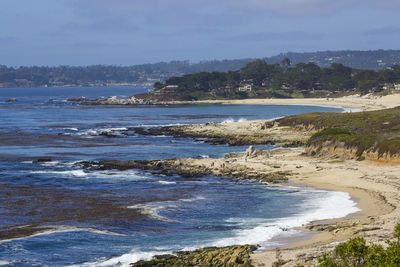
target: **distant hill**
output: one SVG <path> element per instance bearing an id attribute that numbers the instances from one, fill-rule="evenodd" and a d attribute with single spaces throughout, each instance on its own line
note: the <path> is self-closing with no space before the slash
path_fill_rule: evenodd
<path id="1" fill-rule="evenodd" d="M 252 58 L 245 59 L 223 60 L 215 60 L 203 61 L 196 63 L 191 63 L 188 61 L 176 61 L 128 66 L 109 66 L 105 65 L 42 67 L 37 66 L 16 68 L 0 65 L 0 87 L 28 87 L 51 86 L 99 86 L 122 85 L 152 85 L 156 82 L 160 81 L 164 81 L 171 77 L 202 72 L 218 72 L 237 71 L 256 59 Z M 293 65 L 302 62 L 313 62 L 321 67 L 328 67 L 333 63 L 340 63 L 346 66 L 358 69 L 368 69 L 377 70 L 386 68 L 396 64 L 400 64 L 400 50 L 378 50 L 374 51 L 333 51 L 302 53 L 295 53 L 291 52 L 271 57 L 263 58 L 270 64 L 280 62 L 285 58 L 289 58 Z"/>
<path id="2" fill-rule="evenodd" d="M 386 68 L 400 63 L 400 50 L 376 50 L 372 51 L 324 51 L 320 52 L 298 53 L 290 52 L 271 57 L 264 58 L 269 63 L 276 63 L 280 62 L 286 57 L 291 60 L 292 64 L 296 64 L 302 62 L 312 62 L 322 67 L 329 67 L 333 63 L 339 63 L 357 69 L 366 69 L 377 70 Z"/>

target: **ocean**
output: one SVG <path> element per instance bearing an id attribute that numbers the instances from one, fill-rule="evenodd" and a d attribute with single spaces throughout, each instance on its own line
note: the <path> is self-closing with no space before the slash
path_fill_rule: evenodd
<path id="1" fill-rule="evenodd" d="M 157 106 L 81 106 L 66 98 L 84 96 L 91 99 L 112 96 L 124 97 L 148 91 L 146 87 L 72 87 L 68 88 L 0 88 L 0 262 L 12 266 L 112 266 L 118 263 L 124 265 L 159 254 L 208 246 L 224 246 L 238 244 L 259 244 L 262 249 L 282 246 L 279 236 L 287 238 L 299 234 L 295 228 L 316 220 L 343 217 L 358 210 L 347 193 L 320 190 L 306 186 L 284 185 L 273 185 L 212 176 L 187 178 L 153 174 L 140 170 L 116 171 L 91 171 L 78 167 L 76 163 L 83 160 L 132 159 L 160 159 L 186 157 L 205 158 L 217 158 L 231 152 L 242 153 L 248 147 L 240 146 L 214 145 L 190 138 L 175 138 L 167 136 L 143 136 L 135 133 L 129 128 L 213 122 L 230 123 L 234 121 L 276 118 L 296 114 L 311 112 L 341 112 L 343 109 L 314 106 L 276 105 L 179 105 Z M 264 149 L 276 149 L 271 144 L 257 147 Z M 9 98 L 18 98 L 16 103 L 5 102 Z"/>

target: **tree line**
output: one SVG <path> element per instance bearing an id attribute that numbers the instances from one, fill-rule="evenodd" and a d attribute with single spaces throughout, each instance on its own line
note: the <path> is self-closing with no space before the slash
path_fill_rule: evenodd
<path id="1" fill-rule="evenodd" d="M 386 84 L 400 83 L 400 65 L 395 65 L 389 68 L 377 71 L 356 69 L 333 62 L 329 68 L 322 68 L 314 63 L 301 63 L 291 66 L 289 58 L 284 58 L 281 63 L 269 64 L 264 60 L 258 60 L 249 63 L 243 68 L 238 71 L 220 72 L 203 72 L 181 76 L 171 77 L 163 83 L 159 82 L 154 84 L 155 89 L 168 94 L 168 92 L 183 95 L 188 99 L 211 98 L 212 96 L 245 97 L 255 96 L 288 97 L 318 95 L 318 92 L 323 92 L 323 96 L 330 95 L 335 93 L 355 91 L 363 94 L 382 91 Z M 247 84 L 253 86 L 246 92 L 240 91 L 240 87 Z"/>

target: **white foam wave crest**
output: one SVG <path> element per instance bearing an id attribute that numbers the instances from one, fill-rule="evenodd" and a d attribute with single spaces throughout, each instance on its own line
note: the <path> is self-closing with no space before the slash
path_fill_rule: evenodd
<path id="1" fill-rule="evenodd" d="M 221 122 L 223 123 L 231 123 L 235 122 L 233 118 L 228 118 L 230 119 L 226 119 Z"/>
<path id="2" fill-rule="evenodd" d="M 132 170 L 119 171 L 111 170 L 107 170 L 103 171 L 94 171 L 89 173 L 89 178 L 104 179 L 108 179 L 112 178 L 114 180 L 133 180 L 133 181 L 146 179 L 150 179 L 151 177 L 140 175 L 138 171 Z"/>
<path id="3" fill-rule="evenodd" d="M 162 221 L 171 222 L 176 223 L 177 221 L 168 218 L 159 214 L 160 211 L 164 209 L 179 209 L 179 203 L 186 202 L 192 202 L 206 199 L 202 196 L 198 196 L 198 197 L 186 199 L 179 199 L 175 201 L 164 201 L 154 202 L 142 204 L 137 204 L 130 206 L 126 207 L 132 209 L 138 209 L 142 214 L 153 218 Z"/>
<path id="4" fill-rule="evenodd" d="M 215 246 L 226 246 L 240 244 L 258 244 L 263 247 L 280 244 L 273 242 L 270 240 L 279 235 L 290 236 L 299 233 L 294 228 L 302 226 L 316 220 L 331 219 L 347 216 L 349 214 L 359 211 L 349 194 L 344 192 L 333 192 L 327 191 L 302 189 L 302 193 L 310 194 L 311 193 L 319 193 L 317 197 L 311 198 L 301 205 L 299 209 L 305 211 L 290 217 L 267 220 L 263 218 L 254 218 L 250 219 L 244 218 L 229 218 L 226 223 L 233 223 L 241 225 L 248 228 L 234 232 L 233 236 L 215 241 L 207 242 L 193 246 L 182 248 L 180 250 L 193 250 L 200 247 Z M 160 250 L 144 252 L 140 250 L 134 249 L 128 253 L 102 262 L 89 263 L 83 266 L 129 266 L 129 264 L 141 260 L 149 260 L 156 255 L 171 253 L 171 249 L 178 250 L 178 248 L 160 248 Z M 179 201 L 193 201 L 203 199 L 203 196 L 191 199 L 182 199 Z"/>
<path id="5" fill-rule="evenodd" d="M 177 205 L 171 204 L 166 203 L 160 204 L 160 202 L 154 202 L 156 203 L 138 204 L 126 207 L 132 209 L 138 209 L 140 212 L 142 214 L 161 221 L 172 222 L 177 222 L 166 217 L 159 214 L 159 211 L 165 209 L 177 209 L 178 207 Z"/>
<path id="6" fill-rule="evenodd" d="M 46 162 L 40 163 L 40 165 L 45 166 L 53 166 L 58 165 L 61 163 L 58 161 L 49 161 L 51 162 Z"/>
<path id="7" fill-rule="evenodd" d="M 92 228 L 84 228 L 65 226 L 45 226 L 50 229 L 46 229 L 44 230 L 28 236 L 9 239 L 1 240 L 0 243 L 3 243 L 17 240 L 21 240 L 30 238 L 38 236 L 50 235 L 56 233 L 78 232 L 89 232 L 97 234 L 106 235 L 122 236 L 126 236 L 126 235 L 110 231 L 104 230 L 100 230 Z"/>
<path id="8" fill-rule="evenodd" d="M 222 121 L 222 123 L 232 123 L 236 121 L 232 118 L 228 118 L 228 119 Z M 240 118 L 235 122 L 244 122 L 248 120 L 245 118 Z"/>
<path id="9" fill-rule="evenodd" d="M 210 156 L 208 155 L 200 155 L 201 158 L 206 159 L 210 158 Z"/>
<path id="10" fill-rule="evenodd" d="M 140 250 L 136 249 L 134 249 L 130 252 L 122 255 L 118 257 L 113 258 L 100 262 L 95 262 L 87 263 L 76 265 L 71 265 L 74 266 L 83 266 L 87 267 L 104 266 L 102 267 L 114 266 L 129 267 L 131 262 L 132 263 L 142 260 L 149 260 L 156 255 L 165 254 L 170 254 L 174 252 L 171 250 L 166 250 L 168 249 L 163 250 L 144 252 Z"/>
<path id="11" fill-rule="evenodd" d="M 80 132 L 79 132 L 75 135 L 82 136 L 98 136 L 103 133 L 111 134 L 120 134 L 121 131 L 126 131 L 129 129 L 125 127 L 117 127 L 115 128 L 99 128 L 91 129 Z"/>
<path id="12" fill-rule="evenodd" d="M 64 130 L 75 131 L 79 131 L 78 128 L 70 127 L 72 128 L 61 128 Z"/>
<path id="13" fill-rule="evenodd" d="M 248 229 L 236 231 L 233 237 L 225 238 L 212 243 L 213 246 L 226 246 L 236 244 L 251 244 L 268 245 L 268 241 L 277 236 L 278 235 L 289 232 L 296 233 L 295 228 L 303 226 L 313 221 L 329 219 L 340 218 L 359 211 L 354 201 L 352 201 L 350 195 L 345 192 L 334 192 L 315 190 L 306 190 L 306 192 L 313 193 L 324 193 L 319 195 L 319 197 L 310 199 L 301 205 L 302 206 L 298 209 L 303 211 L 293 216 L 285 218 L 281 218 L 273 221 L 266 221 L 262 222 L 262 219 L 256 218 L 248 220 L 242 219 L 230 219 L 226 222 L 230 223 L 234 222 L 245 227 L 249 227 Z"/>
<path id="14" fill-rule="evenodd" d="M 167 181 L 161 180 L 159 181 L 158 182 L 158 183 L 166 185 L 172 184 L 176 184 L 176 182 L 171 181 Z"/>
<path id="15" fill-rule="evenodd" d="M 87 175 L 87 173 L 82 170 L 70 170 L 68 171 L 30 171 L 30 173 L 35 174 L 55 174 L 68 176 L 77 177 L 86 177 Z"/>

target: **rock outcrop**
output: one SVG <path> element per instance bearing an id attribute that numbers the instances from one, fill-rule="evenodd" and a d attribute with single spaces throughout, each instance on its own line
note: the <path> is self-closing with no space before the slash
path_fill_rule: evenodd
<path id="1" fill-rule="evenodd" d="M 80 101 L 80 103 L 78 104 L 85 105 L 153 105 L 164 104 L 156 100 L 152 100 L 137 98 L 134 96 L 129 97 L 131 98 L 117 98 L 116 96 L 112 96 L 105 99 L 101 99 L 89 100 L 85 98 L 84 99 L 76 98 L 70 98 L 73 99 L 77 99 L 75 100 L 68 100 L 71 101 Z"/>
<path id="2" fill-rule="evenodd" d="M 270 128 L 265 125 L 272 123 L 269 121 L 254 121 L 252 122 L 216 123 L 213 122 L 204 124 L 184 125 L 171 126 L 155 128 L 141 128 L 139 127 L 128 129 L 138 134 L 147 135 L 164 135 L 176 137 L 190 137 L 196 139 L 206 139 L 205 141 L 209 143 L 216 144 L 243 145 L 266 144 L 278 144 L 287 147 L 293 147 L 305 145 L 312 133 L 308 131 L 304 131 L 294 130 L 289 127 L 280 127 L 274 122 Z"/>
<path id="3" fill-rule="evenodd" d="M 135 160 L 121 161 L 117 160 L 93 162 L 94 161 L 86 161 L 78 163 L 81 167 L 90 169 L 101 170 L 109 170 L 114 169 L 118 170 L 139 169 L 148 171 L 154 174 L 162 174 L 167 176 L 178 175 L 185 178 L 196 177 L 200 177 L 208 175 L 222 176 L 231 178 L 251 180 L 255 180 L 263 182 L 273 183 L 286 182 L 291 174 L 293 173 L 285 171 L 260 172 L 260 171 L 244 165 L 231 163 L 228 161 L 222 161 L 217 164 L 208 165 L 209 159 L 207 162 L 207 166 L 203 159 L 182 158 L 182 159 L 150 160 Z"/>
<path id="4" fill-rule="evenodd" d="M 169 266 L 212 266 L 219 267 L 217 266 L 247 267 L 253 266 L 250 259 L 250 255 L 257 249 L 257 246 L 247 245 L 240 245 L 242 246 L 216 247 L 209 247 L 198 249 L 194 251 L 186 251 L 176 252 L 174 256 L 170 254 L 155 256 L 152 260 L 146 261 L 141 261 L 131 264 L 132 267 Z"/>

